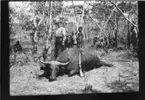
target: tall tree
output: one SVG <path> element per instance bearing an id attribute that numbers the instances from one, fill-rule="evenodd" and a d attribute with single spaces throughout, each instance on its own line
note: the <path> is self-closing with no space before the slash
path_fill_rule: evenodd
<path id="1" fill-rule="evenodd" d="M 75 19 L 76 28 L 78 31 L 79 23 L 77 21 L 77 15 L 75 11 L 75 8 L 73 0 L 72 1 L 72 3 L 74 15 Z"/>
<path id="2" fill-rule="evenodd" d="M 32 8 L 33 12 L 33 21 L 34 27 L 32 35 L 33 41 L 32 40 L 33 50 L 33 54 L 36 53 L 37 53 L 37 49 L 38 37 L 38 32 L 40 25 L 44 19 L 45 15 L 44 5 L 42 6 L 38 5 L 42 3 L 37 2 L 34 2 L 33 6 L 35 7 Z M 42 9 L 39 8 L 42 7 Z M 41 14 L 42 12 L 42 16 Z"/>
<path id="3" fill-rule="evenodd" d="M 46 41 L 46 49 L 48 49 L 49 45 L 50 40 L 49 42 L 50 38 L 51 40 L 52 32 L 52 11 L 53 7 L 52 9 L 53 5 L 53 2 L 50 0 L 49 5 L 49 30 Z"/>
<path id="4" fill-rule="evenodd" d="M 118 22 L 117 13 L 115 11 L 115 29 L 114 34 L 115 32 L 114 36 L 115 34 L 115 40 L 114 43 L 115 41 L 115 46 L 119 45 L 118 44 L 117 35 L 118 37 Z"/>
<path id="5" fill-rule="evenodd" d="M 130 47 L 130 41 L 131 43 L 130 36 L 131 36 L 130 33 L 130 26 L 129 28 L 130 24 L 128 20 L 127 24 L 128 23 L 127 27 L 128 25 L 128 30 L 127 39 L 127 43 L 129 49 Z"/>
<path id="6" fill-rule="evenodd" d="M 85 5 L 86 1 L 84 1 L 82 12 L 81 21 L 81 26 L 83 27 L 83 31 L 82 29 L 84 35 L 84 39 L 87 39 L 87 33 L 84 28 L 85 28 L 85 14 L 84 16 L 85 9 Z"/>

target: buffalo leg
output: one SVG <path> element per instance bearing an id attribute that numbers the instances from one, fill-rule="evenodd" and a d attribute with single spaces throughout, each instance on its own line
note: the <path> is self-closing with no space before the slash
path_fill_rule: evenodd
<path id="1" fill-rule="evenodd" d="M 78 73 L 78 69 L 76 70 L 77 69 L 70 71 L 69 76 L 72 76 Z"/>

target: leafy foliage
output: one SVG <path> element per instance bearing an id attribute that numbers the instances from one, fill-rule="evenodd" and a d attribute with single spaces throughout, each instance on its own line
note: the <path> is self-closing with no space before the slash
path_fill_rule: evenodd
<path id="1" fill-rule="evenodd" d="M 127 40 L 128 26 L 127 21 L 124 17 L 122 13 L 121 13 L 116 9 L 111 16 L 111 11 L 115 8 L 112 4 L 107 1 L 97 1 L 93 3 L 86 3 L 87 7 L 85 7 L 84 12 L 84 34 L 90 39 L 97 35 L 101 32 L 100 26 L 101 27 L 102 27 L 104 31 L 104 33 L 109 37 L 107 38 L 112 38 L 115 36 L 114 34 L 116 27 L 117 29 L 118 42 L 119 40 L 120 42 L 122 37 L 125 44 L 126 42 L 127 44 Z M 24 6 L 22 7 L 18 5 L 16 6 L 10 6 L 9 12 L 10 16 L 9 15 L 10 20 L 9 24 L 10 30 L 10 34 L 19 34 L 21 30 L 22 31 L 26 31 L 26 34 L 31 33 L 27 31 L 32 31 L 35 27 L 33 20 L 35 15 L 37 24 L 41 20 L 43 16 L 43 11 L 44 13 L 44 18 L 38 29 L 38 37 L 40 36 L 44 36 L 44 34 L 48 34 L 49 26 L 50 5 L 50 3 L 48 2 L 43 1 L 41 2 L 21 2 Z M 52 14 L 52 20 L 57 18 L 60 20 L 66 22 L 65 27 L 67 28 L 68 32 L 76 32 L 76 25 L 74 20 L 76 20 L 75 17 L 76 17 L 79 24 L 83 8 L 83 5 L 72 5 L 64 7 L 62 1 L 53 1 Z M 127 18 L 131 18 L 132 20 L 131 16 L 134 16 L 134 24 L 137 24 L 138 20 L 137 16 L 138 14 L 138 7 L 137 2 L 127 2 L 123 1 L 125 2 L 115 2 L 117 6 L 121 9 L 123 13 L 128 13 Z M 52 23 L 52 31 L 54 34 L 55 30 L 54 23 Z M 93 21 L 89 16 L 91 15 L 93 19 L 94 17 Z M 96 23 L 94 20 L 98 21 L 98 26 Z M 106 27 L 102 26 L 106 23 Z M 108 20 L 107 24 L 106 22 Z M 72 24 L 72 25 L 69 24 L 73 23 Z M 19 29 L 17 27 L 18 25 Z"/>
<path id="2" fill-rule="evenodd" d="M 62 13 L 63 7 L 62 9 L 63 5 L 62 1 L 54 1 L 53 6 L 53 12 L 52 13 L 53 17 L 55 17 Z"/>

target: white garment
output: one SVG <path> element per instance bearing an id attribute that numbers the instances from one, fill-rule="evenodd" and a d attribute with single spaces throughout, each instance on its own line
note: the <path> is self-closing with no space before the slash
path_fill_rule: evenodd
<path id="1" fill-rule="evenodd" d="M 66 31 L 64 27 L 61 27 L 57 29 L 56 32 L 56 36 L 59 37 L 66 36 Z"/>

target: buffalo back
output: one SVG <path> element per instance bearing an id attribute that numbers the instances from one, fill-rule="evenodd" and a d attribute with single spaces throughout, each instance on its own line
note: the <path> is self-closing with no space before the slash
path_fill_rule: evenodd
<path id="1" fill-rule="evenodd" d="M 96 50 L 87 48 L 78 49 L 80 48 L 72 47 L 74 48 L 70 48 L 65 50 L 57 57 L 57 61 L 62 62 L 67 62 L 69 59 L 69 65 L 67 66 L 67 70 L 70 70 L 79 69 L 79 61 L 78 63 L 79 59 L 79 53 L 81 53 L 82 57 L 81 55 L 82 62 L 81 60 L 82 68 L 86 70 L 90 70 L 96 67 L 100 67 L 99 66 L 101 63 L 101 61 L 97 55 L 97 54 Z"/>

